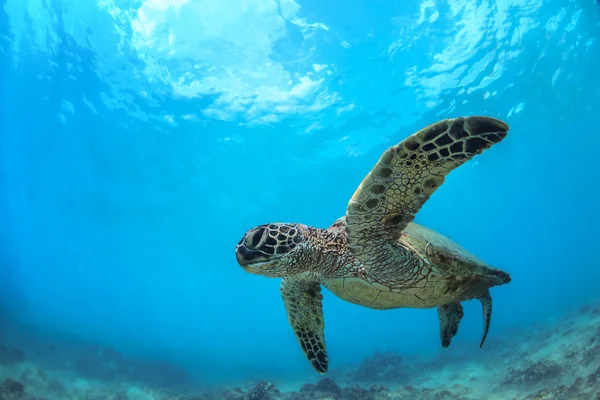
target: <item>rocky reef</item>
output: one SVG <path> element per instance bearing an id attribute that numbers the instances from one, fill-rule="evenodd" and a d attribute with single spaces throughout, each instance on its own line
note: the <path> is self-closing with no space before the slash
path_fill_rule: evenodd
<path id="1" fill-rule="evenodd" d="M 10 379 L 5 379 L 0 385 L 0 400 L 23 400 L 29 397 L 25 392 L 24 385 L 20 382 L 14 381 Z"/>
<path id="2" fill-rule="evenodd" d="M 111 347 L 95 347 L 79 352 L 74 362 L 70 365 L 70 369 L 79 376 L 87 378 L 112 382 L 117 381 L 124 381 L 142 383 L 151 381 L 156 388 L 187 388 L 192 386 L 192 381 L 185 371 L 170 363 L 162 361 L 140 360 L 125 357 Z"/>
<path id="3" fill-rule="evenodd" d="M 274 384 L 262 381 L 247 392 L 237 389 L 224 392 L 220 398 L 224 400 L 392 400 L 423 400 L 436 399 L 461 400 L 467 398 L 447 390 L 425 389 L 419 389 L 409 386 L 392 391 L 388 387 L 374 384 L 367 386 L 354 385 L 345 387 L 328 378 L 324 378 L 313 384 L 305 384 L 298 391 L 283 393 L 278 390 Z"/>
<path id="4" fill-rule="evenodd" d="M 70 353 L 71 360 L 61 366 L 31 361 L 21 349 L 0 345 L 0 400 L 284 400 L 563 400 L 600 400 L 600 305 L 584 307 L 560 320 L 532 330 L 513 333 L 513 338 L 487 350 L 484 358 L 468 351 L 463 354 L 458 352 L 443 361 L 439 358 L 425 360 L 405 359 L 393 352 L 378 352 L 362 361 L 359 365 L 332 373 L 315 382 L 307 383 L 293 390 L 279 388 L 277 383 L 266 380 L 249 382 L 241 387 L 223 388 L 199 388 L 178 366 L 156 361 L 143 361 L 127 358 L 111 348 L 90 347 Z"/>
<path id="5" fill-rule="evenodd" d="M 409 364 L 404 362 L 401 356 L 393 352 L 376 352 L 374 355 L 363 360 L 357 368 L 346 373 L 345 378 L 347 381 L 363 383 L 397 382 L 397 383 L 409 381 L 413 375 L 413 367 Z"/>
<path id="6" fill-rule="evenodd" d="M 515 367 L 510 367 L 505 373 L 502 383 L 505 385 L 513 385 L 524 386 L 550 382 L 555 379 L 560 377 L 563 372 L 563 366 L 553 360 L 543 359 L 535 362 L 527 361 L 521 366 Z"/>
<path id="7" fill-rule="evenodd" d="M 539 390 L 523 398 L 526 400 L 594 400 L 600 399 L 600 367 L 596 371 L 584 378 L 583 377 L 579 377 L 571 384 L 552 387 Z"/>

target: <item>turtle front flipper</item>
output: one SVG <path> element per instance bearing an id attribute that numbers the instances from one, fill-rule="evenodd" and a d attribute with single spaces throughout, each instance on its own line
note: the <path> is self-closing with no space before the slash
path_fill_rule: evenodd
<path id="1" fill-rule="evenodd" d="M 328 358 L 324 338 L 324 324 L 322 308 L 322 297 L 320 283 L 316 280 L 312 274 L 301 274 L 282 279 L 281 290 L 282 296 L 287 313 L 289 323 L 294 331 L 297 338 L 305 355 L 314 369 L 320 373 L 325 373 L 328 368 Z"/>
<path id="2" fill-rule="evenodd" d="M 396 245 L 401 233 L 432 194 L 444 181 L 446 176 L 453 170 L 483 151 L 506 137 L 509 128 L 506 123 L 494 118 L 474 116 L 444 120 L 431 125 L 413 134 L 397 145 L 386 150 L 372 170 L 364 179 L 349 202 L 346 213 L 346 228 L 348 244 L 354 255 L 368 269 L 376 265 L 386 269 L 394 265 L 402 264 L 403 249 Z"/>
<path id="3" fill-rule="evenodd" d="M 438 307 L 438 314 L 440 325 L 440 338 L 442 343 L 442 347 L 447 348 L 450 344 L 452 339 L 457 333 L 460 321 L 463 319 L 464 313 L 462 305 L 458 302 L 456 302 Z"/>

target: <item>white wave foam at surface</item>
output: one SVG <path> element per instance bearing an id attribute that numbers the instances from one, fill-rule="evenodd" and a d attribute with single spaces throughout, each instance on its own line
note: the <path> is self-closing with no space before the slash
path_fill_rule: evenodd
<path id="1" fill-rule="evenodd" d="M 438 107 L 441 102 L 440 96 L 448 91 L 458 95 L 484 88 L 501 77 L 508 63 L 520 54 L 525 36 L 539 25 L 535 16 L 544 3 L 540 0 L 447 0 L 443 1 L 423 0 L 419 13 L 408 32 L 390 45 L 390 57 L 399 57 L 398 52 L 415 44 L 406 42 L 408 37 L 412 40 L 422 38 L 429 41 L 429 45 L 433 47 L 427 55 L 424 65 L 415 65 L 406 71 L 406 85 L 415 88 L 421 100 L 430 108 Z M 419 34 L 410 34 L 411 30 Z"/>
<path id="2" fill-rule="evenodd" d="M 252 125 L 277 122 L 286 116 L 319 112 L 338 102 L 341 97 L 326 86 L 330 66 L 318 64 L 311 56 L 314 37 L 330 29 L 322 22 L 309 22 L 300 15 L 300 6 L 293 0 L 254 0 L 241 3 L 235 0 L 214 1 L 210 0 L 146 0 L 137 8 L 124 9 L 114 1 L 104 1 L 101 5 L 117 18 L 130 24 L 131 37 L 127 38 L 145 64 L 144 73 L 150 81 L 161 82 L 168 85 L 176 96 L 191 98 L 214 95 L 215 101 L 203 111 L 204 115 L 211 118 L 230 121 L 240 119 Z M 284 59 L 278 54 L 277 43 L 285 38 L 286 55 L 292 55 L 292 59 Z M 290 40 L 290 29 L 301 32 L 301 39 Z M 300 62 L 300 57 L 310 62 Z"/>

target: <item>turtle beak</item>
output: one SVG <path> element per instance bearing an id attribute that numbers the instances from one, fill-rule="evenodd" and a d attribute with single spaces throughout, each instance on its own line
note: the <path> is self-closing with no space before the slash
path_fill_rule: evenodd
<path id="1" fill-rule="evenodd" d="M 252 261 L 256 256 L 253 252 L 247 249 L 246 246 L 242 245 L 238 245 L 236 248 L 236 258 L 239 265 L 245 268 L 247 266 L 252 263 Z"/>
<path id="2" fill-rule="evenodd" d="M 245 245 L 241 244 L 236 247 L 236 257 L 238 264 L 242 267 L 247 270 L 254 266 L 254 267 L 265 264 L 274 260 L 267 259 L 265 255 L 262 252 L 248 249 Z"/>
<path id="3" fill-rule="evenodd" d="M 278 264 L 277 259 L 269 258 L 259 251 L 254 251 L 249 249 L 243 245 L 238 245 L 236 248 L 236 258 L 239 265 L 248 273 L 256 275 L 260 275 L 271 276 L 271 273 L 267 272 L 272 270 L 270 269 Z"/>

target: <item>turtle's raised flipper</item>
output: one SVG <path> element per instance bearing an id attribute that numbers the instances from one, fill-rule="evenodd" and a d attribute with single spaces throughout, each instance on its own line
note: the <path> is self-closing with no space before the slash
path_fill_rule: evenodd
<path id="1" fill-rule="evenodd" d="M 385 151 L 369 174 L 365 177 L 349 202 L 346 213 L 346 228 L 348 245 L 357 259 L 365 264 L 366 269 L 375 265 L 387 269 L 392 264 L 402 264 L 403 249 L 396 245 L 401 233 L 432 194 L 443 182 L 450 172 L 486 149 L 506 138 L 509 126 L 496 118 L 474 116 L 463 118 L 447 119 L 428 126 L 408 137 L 398 145 L 391 147 Z"/>
<path id="2" fill-rule="evenodd" d="M 442 347 L 447 348 L 450 344 L 452 339 L 457 333 L 460 322 L 464 315 L 463 306 L 458 302 L 456 302 L 438 307 L 438 314 L 440 325 L 440 338 L 442 343 Z"/>
<path id="3" fill-rule="evenodd" d="M 324 322 L 322 308 L 322 297 L 320 283 L 315 279 L 314 274 L 306 273 L 282 279 L 281 291 L 288 318 L 289 323 L 294 331 L 303 351 L 313 368 L 320 373 L 325 373 L 328 368 L 328 358 L 324 338 Z"/>
<path id="4" fill-rule="evenodd" d="M 482 347 L 486 339 L 489 329 L 491 319 L 492 309 L 492 298 L 488 290 L 486 292 L 478 297 L 482 305 L 482 309 L 484 322 L 484 330 L 482 338 L 480 345 L 480 349 Z"/>

